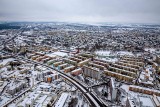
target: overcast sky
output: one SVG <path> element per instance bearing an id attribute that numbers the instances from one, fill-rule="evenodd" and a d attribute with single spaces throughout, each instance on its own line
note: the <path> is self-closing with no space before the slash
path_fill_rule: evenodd
<path id="1" fill-rule="evenodd" d="M 160 0 L 0 0 L 0 21 L 50 21 L 71 22 L 86 22 L 90 23 L 101 22 L 108 22 L 129 23 L 153 23 L 160 24 Z"/>

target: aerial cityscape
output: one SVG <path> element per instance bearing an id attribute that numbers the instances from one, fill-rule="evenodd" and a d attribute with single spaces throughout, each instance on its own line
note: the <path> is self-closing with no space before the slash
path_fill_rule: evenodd
<path id="1" fill-rule="evenodd" d="M 86 2 L 85 0 L 71 0 L 65 1 L 63 0 L 47 1 L 39 0 L 39 2 L 35 0 L 18 0 L 14 2 L 10 0 L 2 0 L 0 3 L 0 107 L 160 107 L 160 10 L 156 10 L 160 5 L 160 1 L 147 2 L 147 0 L 143 0 L 140 2 L 137 0 L 133 1 L 125 0 L 121 2 L 114 0 L 102 0 L 100 3 L 96 0 Z M 138 17 L 130 17 L 130 12 L 131 12 Z M 132 3 L 138 3 L 136 7 L 132 6 Z M 110 5 L 116 6 L 112 9 Z M 110 13 L 107 12 L 109 8 Z M 66 20 L 63 19 L 65 16 Z M 107 15 L 102 15 L 103 13 Z"/>

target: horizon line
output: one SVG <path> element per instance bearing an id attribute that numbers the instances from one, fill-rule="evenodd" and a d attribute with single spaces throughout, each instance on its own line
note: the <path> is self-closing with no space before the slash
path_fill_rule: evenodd
<path id="1" fill-rule="evenodd" d="M 136 24 L 139 25 L 137 24 L 141 25 L 145 24 L 146 25 L 160 25 L 160 23 L 145 23 L 141 22 L 143 23 L 140 23 L 136 22 L 138 23 L 134 22 L 85 22 L 81 21 L 83 22 L 75 21 L 29 21 L 25 20 L 27 21 L 0 21 L 0 23 L 9 23 L 13 22 L 22 23 L 26 22 L 24 23 L 63 23 L 78 24 L 87 24 L 85 25 L 94 24 L 118 24 L 122 25 L 125 24 L 123 25 L 128 24 Z"/>

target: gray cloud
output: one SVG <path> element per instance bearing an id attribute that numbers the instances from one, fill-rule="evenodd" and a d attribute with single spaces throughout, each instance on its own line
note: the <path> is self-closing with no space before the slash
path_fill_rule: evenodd
<path id="1" fill-rule="evenodd" d="M 0 21 L 59 21 L 80 22 L 112 22 L 131 23 L 160 23 L 160 0 L 0 0 Z"/>

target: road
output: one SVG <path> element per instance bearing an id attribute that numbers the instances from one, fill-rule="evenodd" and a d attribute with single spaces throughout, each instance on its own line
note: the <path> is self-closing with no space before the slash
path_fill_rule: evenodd
<path id="1" fill-rule="evenodd" d="M 93 93 L 94 92 L 89 92 L 87 88 L 84 84 L 72 77 L 63 72 L 57 70 L 49 66 L 48 65 L 33 61 L 33 60 L 28 59 L 21 57 L 16 56 L 15 58 L 20 60 L 24 60 L 31 63 L 41 65 L 45 67 L 49 68 L 58 72 L 59 72 L 59 73 L 61 76 L 69 81 L 79 89 L 84 95 L 88 100 L 91 105 L 91 107 L 106 107 L 108 106 L 104 101 L 97 97 L 98 96 Z"/>
<path id="2" fill-rule="evenodd" d="M 31 88 L 26 89 L 24 92 L 23 92 L 14 98 L 9 101 L 0 107 L 6 107 L 10 104 L 14 102 L 16 99 L 20 97 L 27 92 L 31 90 Z"/>

